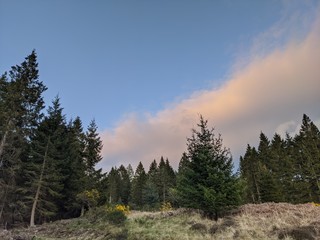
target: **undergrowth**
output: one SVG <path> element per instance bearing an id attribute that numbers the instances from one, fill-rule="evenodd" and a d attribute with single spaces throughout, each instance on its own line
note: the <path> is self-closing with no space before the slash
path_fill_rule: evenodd
<path id="1" fill-rule="evenodd" d="M 126 214 L 123 207 L 103 207 L 90 210 L 84 217 L 75 219 L 63 220 L 27 229 L 15 229 L 11 231 L 0 231 L 0 239 L 5 240 L 13 239 L 36 240 L 105 240 L 109 239 L 120 240 L 171 240 L 191 240 L 222 239 L 226 240 L 231 239 L 247 240 L 254 239 L 268 239 L 272 240 L 281 239 L 287 240 L 304 239 L 320 239 L 320 207 L 314 203 L 293 205 L 285 203 L 266 203 L 262 204 L 249 204 L 242 206 L 227 216 L 216 221 L 205 218 L 199 211 L 186 209 L 182 209 L 153 212 L 129 211 Z"/>

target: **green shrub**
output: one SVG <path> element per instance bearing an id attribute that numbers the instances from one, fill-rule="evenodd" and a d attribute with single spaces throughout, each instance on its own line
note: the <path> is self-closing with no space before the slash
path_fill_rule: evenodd
<path id="1" fill-rule="evenodd" d="M 113 211 L 108 211 L 106 217 L 107 220 L 112 224 L 113 224 L 117 225 L 122 224 L 126 221 L 127 217 L 125 213 L 123 211 L 115 210 L 111 210 Z"/>

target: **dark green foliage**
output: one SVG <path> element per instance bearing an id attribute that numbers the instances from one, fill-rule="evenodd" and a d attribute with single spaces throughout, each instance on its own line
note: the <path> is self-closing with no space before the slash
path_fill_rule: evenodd
<path id="1" fill-rule="evenodd" d="M 180 168 L 184 171 L 178 175 L 177 189 L 179 193 L 180 204 L 185 207 L 197 208 L 205 211 L 208 215 L 213 216 L 217 219 L 220 213 L 229 208 L 238 205 L 240 202 L 240 194 L 236 176 L 232 172 L 232 159 L 229 150 L 223 147 L 220 135 L 216 138 L 213 132 L 214 129 L 208 130 L 207 123 L 201 116 L 199 125 L 200 131 L 193 129 L 193 133 L 191 138 L 188 138 L 188 151 L 183 157 L 184 162 Z M 188 161 L 184 158 L 187 157 Z"/>
<path id="2" fill-rule="evenodd" d="M 86 184 L 87 189 L 91 189 L 98 184 L 102 176 L 101 171 L 102 173 L 102 169 L 96 169 L 96 165 L 102 160 L 101 154 L 102 146 L 103 148 L 102 142 L 97 131 L 98 129 L 94 119 L 92 120 L 89 125 L 86 133 L 84 137 L 85 144 L 84 155 L 84 159 L 86 171 L 86 174 L 88 178 Z"/>
<path id="3" fill-rule="evenodd" d="M 151 210 L 156 208 L 157 207 L 158 207 L 160 200 L 159 202 L 159 197 L 157 185 L 152 181 L 149 178 L 146 182 L 144 187 L 142 191 L 142 197 L 144 208 L 145 209 L 149 209 Z"/>
<path id="4" fill-rule="evenodd" d="M 77 195 L 89 187 L 101 189 L 102 178 L 101 169 L 96 170 L 95 166 L 101 159 L 100 153 L 102 145 L 97 132 L 97 127 L 93 120 L 84 135 L 80 118 L 76 118 L 67 125 L 65 117 L 62 113 L 59 97 L 53 101 L 53 106 L 49 107 L 46 116 L 42 110 L 45 108 L 42 94 L 47 89 L 39 79 L 37 57 L 34 50 L 20 65 L 13 66 L 9 72 L 0 77 L 0 223 L 9 226 L 18 222 L 27 222 L 30 218 L 31 212 L 35 212 L 35 222 L 40 223 L 58 218 L 78 216 L 83 206 L 77 202 Z"/>
<path id="5" fill-rule="evenodd" d="M 0 223 L 9 224 L 17 220 L 21 222 L 23 213 L 23 208 L 16 192 L 20 183 L 20 172 L 22 163 L 28 156 L 29 141 L 43 116 L 41 112 L 44 106 L 42 95 L 46 88 L 38 78 L 38 70 L 37 57 L 34 50 L 20 65 L 13 66 L 9 72 L 9 79 L 6 73 L 0 79 L 0 158 Z"/>
<path id="6" fill-rule="evenodd" d="M 276 202 L 284 201 L 293 203 L 320 202 L 320 134 L 318 129 L 308 116 L 304 114 L 300 131 L 294 138 L 290 137 L 287 133 L 285 141 L 276 133 L 270 143 L 267 138 L 262 132 L 260 135 L 259 151 L 257 153 L 254 148 L 248 147 L 244 156 L 240 158 L 240 168 L 241 176 L 247 184 L 246 193 L 246 202 L 267 202 L 271 201 Z"/>
<path id="7" fill-rule="evenodd" d="M 28 159 L 23 164 L 22 174 L 23 184 L 20 189 L 23 195 L 27 209 L 31 208 L 33 202 L 34 202 L 40 179 L 41 172 L 43 169 L 43 178 L 41 181 L 41 187 L 36 212 L 36 222 L 40 222 L 47 220 L 55 219 L 57 213 L 59 208 L 59 202 L 62 201 L 62 193 L 65 177 L 62 170 L 61 165 L 67 157 L 63 154 L 65 147 L 65 140 L 66 136 L 65 131 L 65 120 L 62 114 L 62 108 L 60 107 L 59 98 L 56 98 L 53 103 L 53 107 L 49 107 L 48 114 L 40 124 L 37 130 L 31 140 L 30 154 Z M 44 161 L 46 161 L 44 168 L 43 165 Z"/>
<path id="8" fill-rule="evenodd" d="M 114 210 L 112 211 L 107 211 L 106 214 L 106 218 L 108 222 L 115 225 L 119 225 L 124 224 L 127 218 L 127 217 L 123 211 Z"/>
<path id="9" fill-rule="evenodd" d="M 118 170 L 120 179 L 120 183 L 119 186 L 120 190 L 119 192 L 120 198 L 120 202 L 126 205 L 128 205 L 130 198 L 131 185 L 130 178 L 129 174 L 126 168 L 122 165 L 121 165 Z"/>
<path id="10" fill-rule="evenodd" d="M 145 186 L 147 180 L 147 176 L 145 172 L 144 168 L 141 162 L 140 161 L 136 169 L 134 177 L 132 183 L 131 199 L 134 206 L 138 207 L 138 208 L 143 206 L 143 190 Z"/>
<path id="11" fill-rule="evenodd" d="M 117 169 L 117 168 L 112 167 L 108 175 L 108 190 L 109 204 L 116 203 L 118 203 L 120 200 L 120 175 L 118 170 Z"/>

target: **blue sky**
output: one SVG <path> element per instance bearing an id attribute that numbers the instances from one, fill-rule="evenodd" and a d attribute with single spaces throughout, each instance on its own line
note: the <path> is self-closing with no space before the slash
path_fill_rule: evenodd
<path id="1" fill-rule="evenodd" d="M 275 22 L 281 13 L 281 4 L 274 1 L 89 1 L 5 1 L 1 0 L 0 26 L 2 30 L 0 44 L 1 56 L 0 69 L 2 73 L 13 65 L 19 63 L 35 48 L 38 54 L 41 78 L 48 87 L 46 98 L 49 102 L 59 92 L 66 113 L 70 116 L 79 115 L 86 122 L 95 117 L 100 128 L 109 127 L 126 112 L 137 111 L 145 111 L 156 112 L 167 103 L 201 89 L 220 83 L 227 72 L 238 49 L 247 43 L 257 33 Z"/>
<path id="2" fill-rule="evenodd" d="M 203 113 L 224 137 L 224 131 L 236 161 L 245 144 L 257 141 L 260 130 L 272 134 L 277 130 L 285 128 L 291 130 L 299 123 L 304 111 L 317 121 L 320 117 L 319 109 L 310 104 L 320 99 L 310 94 L 305 95 L 310 101 L 300 107 L 294 107 L 294 111 L 285 110 L 281 104 L 274 109 L 279 113 L 290 111 L 291 115 L 273 117 L 269 125 L 249 115 L 247 119 L 237 113 L 239 108 L 229 104 L 231 97 L 218 101 L 233 114 L 229 115 L 214 109 L 203 108 L 201 97 L 207 93 L 225 91 L 240 75 L 254 67 L 258 60 L 263 61 L 271 57 L 276 51 L 289 55 L 288 49 L 293 44 L 303 44 L 315 30 L 315 23 L 319 14 L 319 1 L 259 1 L 253 0 L 227 1 L 190 1 L 186 0 L 162 1 L 89 1 L 57 0 L 53 1 L 33 0 L 28 1 L 0 0 L 0 73 L 9 70 L 12 65 L 19 64 L 34 48 L 38 54 L 40 77 L 48 88 L 45 98 L 48 105 L 55 96 L 59 93 L 64 111 L 68 118 L 80 116 L 85 127 L 93 117 L 97 121 L 104 143 L 104 162 L 100 165 L 107 169 L 112 165 L 132 163 L 134 165 L 140 160 L 148 164 L 148 159 L 160 158 L 160 154 L 168 157 L 173 162 L 177 163 L 190 130 L 194 126 L 199 113 Z M 233 128 L 242 128 L 243 122 L 256 121 L 250 125 L 256 133 L 242 139 L 244 144 L 235 144 L 230 132 L 226 131 L 226 124 L 235 118 L 239 124 L 233 123 Z M 182 119 L 189 119 L 183 112 L 190 114 L 189 109 L 193 103 L 195 111 L 190 120 L 177 124 Z M 158 134 L 156 130 L 160 129 L 165 133 L 174 129 L 178 138 Z M 313 77 L 309 78 L 313 89 L 320 90 Z M 254 116 L 265 116 L 259 112 L 255 112 L 246 104 Z M 181 115 L 174 124 L 168 120 Z M 162 117 L 168 112 L 175 116 L 169 117 Z M 128 129 L 139 129 L 140 131 L 131 133 Z M 166 146 L 175 146 L 176 152 Z M 299 83 L 291 85 L 301 89 Z M 185 103 L 188 107 L 178 111 Z M 266 113 L 271 105 L 265 105 Z M 229 96 L 228 90 L 223 96 Z"/>

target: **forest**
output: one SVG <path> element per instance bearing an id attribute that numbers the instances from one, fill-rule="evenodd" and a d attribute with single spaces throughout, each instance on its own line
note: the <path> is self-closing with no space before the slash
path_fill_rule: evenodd
<path id="1" fill-rule="evenodd" d="M 168 159 L 162 156 L 157 160 L 150 159 L 150 166 L 145 166 L 140 162 L 135 170 L 130 166 L 115 166 L 108 172 L 104 173 L 96 167 L 101 160 L 102 142 L 98 133 L 98 128 L 94 120 L 84 129 L 80 118 L 68 119 L 64 114 L 59 97 L 55 98 L 49 106 L 44 103 L 43 94 L 48 88 L 40 80 L 36 52 L 34 51 L 19 65 L 14 66 L 0 77 L 0 223 L 5 228 L 20 225 L 32 226 L 46 222 L 83 216 L 88 210 L 99 206 L 121 204 L 128 206 L 132 209 L 150 211 L 166 206 L 177 208 L 183 207 L 203 210 L 206 215 L 217 220 L 225 211 L 246 203 L 282 202 L 295 203 L 320 202 L 320 131 L 307 115 L 303 114 L 299 133 L 294 136 L 287 134 L 284 140 L 277 132 L 270 141 L 261 131 L 258 148 L 248 145 L 244 155 L 240 157 L 240 166 L 238 171 L 234 172 L 231 151 L 224 146 L 221 136 L 208 127 L 208 122 L 201 115 L 197 129 L 193 129 L 191 135 L 187 140 L 187 151 L 183 153 L 177 170 L 173 169 Z"/>

